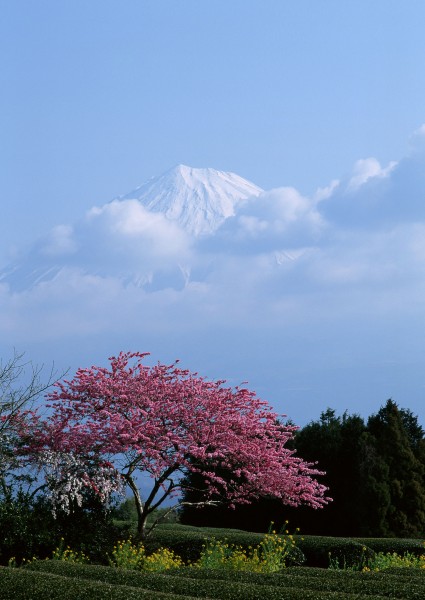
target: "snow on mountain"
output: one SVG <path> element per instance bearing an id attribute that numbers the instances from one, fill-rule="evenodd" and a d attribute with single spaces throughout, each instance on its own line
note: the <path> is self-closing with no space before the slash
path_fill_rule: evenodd
<path id="1" fill-rule="evenodd" d="M 235 206 L 241 201 L 253 196 L 258 196 L 263 190 L 249 181 L 231 172 L 218 171 L 211 168 L 194 168 L 183 165 L 178 165 L 160 176 L 154 177 L 128 194 L 121 196 L 115 200 L 125 200 L 136 199 L 149 211 L 163 213 L 168 219 L 176 221 L 190 234 L 200 236 L 213 233 L 223 223 L 225 219 L 235 214 Z"/>
<path id="2" fill-rule="evenodd" d="M 61 277 L 64 272 L 76 271 L 90 276 L 117 277 L 122 281 L 151 290 L 167 287 L 178 289 L 185 286 L 190 269 L 190 248 L 196 238 L 213 234 L 224 221 L 235 214 L 235 209 L 240 202 L 263 193 L 259 187 L 233 173 L 218 171 L 210 168 L 198 169 L 180 165 L 159 176 L 153 178 L 133 191 L 101 206 L 92 208 L 75 226 L 58 225 L 48 235 L 34 243 L 30 251 L 15 262 L 0 271 L 0 284 L 5 282 L 13 291 L 22 291 Z"/>

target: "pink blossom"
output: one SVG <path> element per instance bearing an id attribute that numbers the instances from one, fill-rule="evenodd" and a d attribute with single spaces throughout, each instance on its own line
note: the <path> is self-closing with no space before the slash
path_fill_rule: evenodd
<path id="1" fill-rule="evenodd" d="M 56 499 L 64 503 L 63 494 L 72 494 L 78 502 L 83 486 L 89 486 L 104 500 L 125 481 L 134 494 L 139 518 L 139 535 L 144 535 L 147 516 L 169 496 L 181 492 L 183 475 L 190 471 L 201 473 L 209 485 L 205 503 L 218 491 L 231 504 L 248 502 L 262 495 L 272 496 L 291 506 L 303 504 L 319 509 L 330 499 L 325 497 L 326 488 L 315 479 L 321 473 L 310 463 L 306 463 L 286 446 L 297 428 L 282 424 L 269 405 L 244 387 L 228 388 L 223 381 L 210 381 L 173 364 L 148 367 L 143 364 L 146 353 L 121 353 L 110 359 L 110 368 L 95 367 L 79 369 L 72 380 L 57 383 L 54 391 L 47 396 L 53 414 L 45 420 L 34 417 L 34 427 L 27 454 L 40 465 L 49 455 L 50 469 L 61 469 L 62 492 L 55 489 Z M 138 472 L 147 473 L 152 479 L 152 490 L 146 499 L 142 500 L 134 478 Z M 229 469 L 235 476 L 225 480 L 215 473 L 214 467 Z M 68 467 L 64 457 L 70 457 Z"/>

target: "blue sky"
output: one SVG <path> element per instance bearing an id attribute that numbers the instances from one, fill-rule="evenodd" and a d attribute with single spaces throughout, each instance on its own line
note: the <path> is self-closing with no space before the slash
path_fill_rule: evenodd
<path id="1" fill-rule="evenodd" d="M 422 211 L 423 125 L 425 118 L 425 45 L 423 38 L 425 7 L 423 1 L 345 1 L 225 0 L 84 1 L 18 0 L 1 4 L 0 49 L 2 58 L 0 108 L 2 216 L 0 222 L 0 267 L 54 227 L 78 222 L 93 205 L 101 205 L 179 163 L 236 172 L 266 190 L 289 185 L 311 203 L 318 188 L 326 188 L 335 179 L 346 183 L 321 204 L 320 214 L 330 226 L 320 243 L 320 259 L 311 258 L 281 287 L 270 281 L 244 288 L 244 299 L 227 290 L 242 267 L 231 252 L 218 271 L 211 295 L 201 300 L 213 306 L 213 330 L 205 324 L 205 313 L 197 310 L 200 297 L 162 297 L 156 306 L 146 306 L 103 281 L 100 304 L 90 308 L 91 292 L 76 281 L 73 296 L 67 287 L 51 291 L 48 299 L 38 290 L 18 296 L 4 292 L 0 349 L 5 356 L 14 347 L 26 351 L 29 358 L 70 369 L 100 361 L 124 348 L 151 351 L 155 359 L 167 361 L 179 356 L 188 368 L 237 383 L 245 379 L 278 409 L 303 424 L 329 406 L 370 414 L 390 397 L 419 414 L 424 424 L 424 343 Z M 144 329 L 119 318 L 115 327 L 109 325 L 118 307 L 136 321 L 138 302 L 150 320 Z M 79 315 L 94 320 L 95 311 L 103 315 L 92 328 L 75 326 Z M 261 318 L 261 305 L 269 318 Z"/>

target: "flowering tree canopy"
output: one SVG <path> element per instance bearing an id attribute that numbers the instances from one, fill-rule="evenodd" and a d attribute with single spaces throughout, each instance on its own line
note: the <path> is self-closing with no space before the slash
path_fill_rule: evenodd
<path id="1" fill-rule="evenodd" d="M 72 380 L 57 383 L 54 391 L 47 395 L 52 416 L 44 419 L 35 415 L 33 429 L 26 446 L 29 459 L 49 469 L 48 480 L 52 489 L 52 500 L 66 507 L 70 496 L 77 500 L 84 486 L 91 488 L 103 499 L 122 486 L 128 485 L 133 492 L 138 513 L 138 532 L 140 537 L 147 536 L 146 517 L 170 495 L 177 498 L 184 485 L 184 475 L 190 472 L 200 473 L 208 484 L 206 504 L 219 496 L 231 504 L 248 502 L 262 495 L 275 497 L 292 506 L 303 504 L 318 508 L 326 504 L 325 487 L 316 481 L 315 476 L 320 474 L 311 463 L 306 463 L 286 446 L 297 427 L 281 424 L 269 405 L 246 388 L 227 388 L 224 381 L 210 381 L 177 366 L 160 364 L 150 367 L 143 364 L 145 353 L 120 353 L 118 357 L 110 357 L 110 368 L 95 367 L 79 369 Z M 150 493 L 142 500 L 136 478 L 139 473 L 149 474 L 152 484 Z M 231 474 L 224 479 L 217 474 L 224 470 Z"/>

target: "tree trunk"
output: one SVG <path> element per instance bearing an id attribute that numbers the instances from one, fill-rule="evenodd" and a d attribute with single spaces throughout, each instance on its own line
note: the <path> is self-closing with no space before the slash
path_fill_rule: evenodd
<path id="1" fill-rule="evenodd" d="M 146 527 L 147 513 L 138 488 L 134 481 L 132 477 L 128 475 L 126 478 L 128 484 L 133 493 L 137 514 L 138 522 L 137 527 L 137 531 L 135 540 L 137 543 L 143 541 L 146 537 Z"/>

